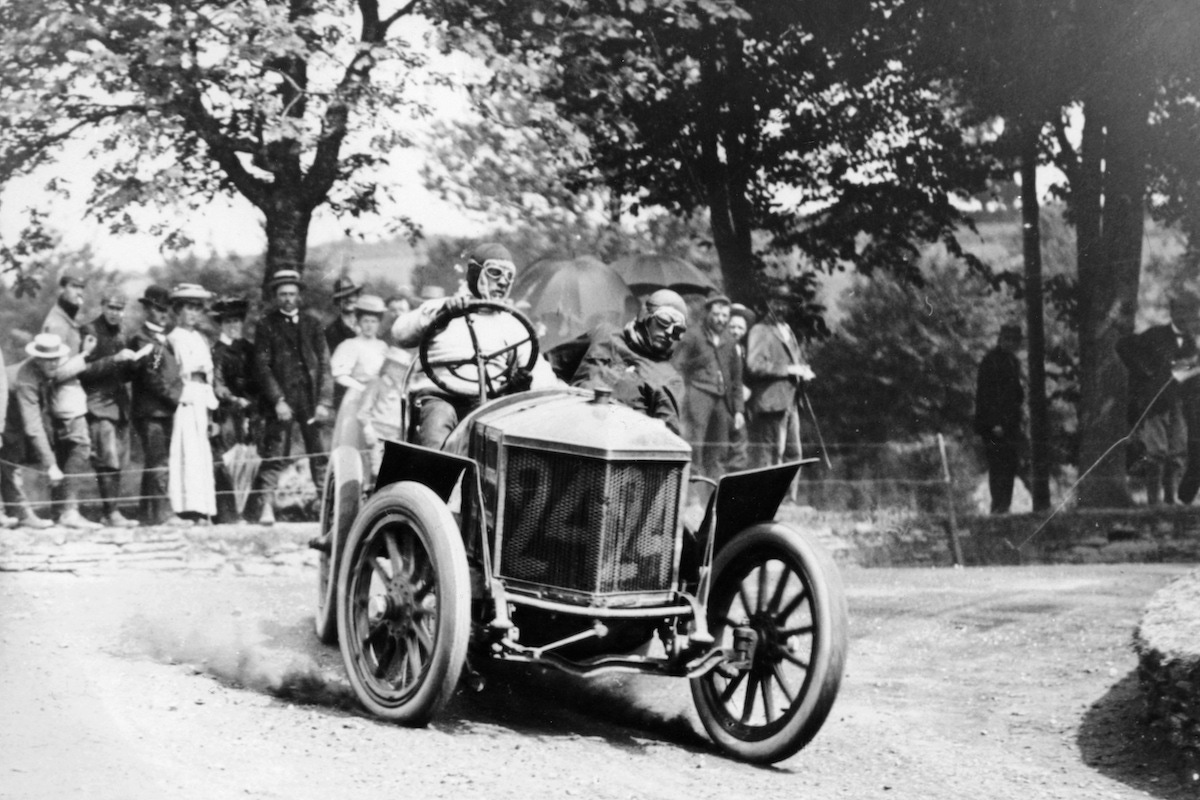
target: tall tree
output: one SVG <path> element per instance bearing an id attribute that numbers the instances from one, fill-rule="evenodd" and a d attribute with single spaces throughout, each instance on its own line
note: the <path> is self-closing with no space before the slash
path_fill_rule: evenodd
<path id="1" fill-rule="evenodd" d="M 376 210 L 388 189 L 376 179 L 390 152 L 407 142 L 401 127 L 388 124 L 390 111 L 420 111 L 404 93 L 424 57 L 392 31 L 400 20 L 420 10 L 423 0 L 405 0 L 388 9 L 376 0 L 182 0 L 6 0 L 0 12 L 0 183 L 52 161 L 69 140 L 88 135 L 95 144 L 90 152 L 99 165 L 87 210 L 119 231 L 135 228 L 132 206 L 166 205 L 200 211 L 215 195 L 243 196 L 262 213 L 267 242 L 265 269 L 303 268 L 313 210 L 325 204 L 336 214 L 358 215 Z M 156 227 L 169 244 L 183 244 L 179 229 Z"/>
<path id="2" fill-rule="evenodd" d="M 800 248 L 814 264 L 830 269 L 852 262 L 865 272 L 883 266 L 915 275 L 916 239 L 941 240 L 958 252 L 952 233 L 962 217 L 949 198 L 953 187 L 978 188 L 984 171 L 962 155 L 962 130 L 944 107 L 937 106 L 882 44 L 876 28 L 886 26 L 889 4 L 860 0 L 782 3 L 771 0 L 541 0 L 529 4 L 492 0 L 442 0 L 437 7 L 456 43 L 472 42 L 495 70 L 494 85 L 514 85 L 539 92 L 586 135 L 590 145 L 592 173 L 634 208 L 653 204 L 679 213 L 707 209 L 727 292 L 741 299 L 755 294 L 761 255 L 756 238 L 778 249 Z"/>
<path id="3" fill-rule="evenodd" d="M 1024 264 L 1022 287 L 1026 306 L 1029 384 L 1028 398 L 1031 450 L 1031 488 L 1034 510 L 1044 510 L 1050 506 L 1050 428 L 1046 394 L 1044 303 L 1040 227 L 1040 199 L 1037 192 L 1037 169 L 1050 155 L 1041 143 L 1044 129 L 1072 99 L 1080 78 L 1076 53 L 1071 47 L 1075 22 L 1071 0 L 926 0 L 902 6 L 895 31 L 907 38 L 907 61 L 945 87 L 964 110 L 964 116 L 982 128 L 1001 120 L 992 153 L 1020 176 Z"/>

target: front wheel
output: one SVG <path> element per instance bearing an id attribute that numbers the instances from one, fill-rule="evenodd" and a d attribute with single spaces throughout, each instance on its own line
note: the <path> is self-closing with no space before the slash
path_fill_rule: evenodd
<path id="1" fill-rule="evenodd" d="M 399 482 L 382 488 L 363 506 L 343 550 L 338 580 L 337 616 L 340 645 L 349 680 L 359 700 L 372 713 L 389 720 L 415 726 L 426 725 L 453 695 L 465 661 L 470 631 L 470 594 L 468 569 L 462 538 L 448 507 L 429 487 L 413 482 Z"/>
<path id="2" fill-rule="evenodd" d="M 337 575 L 340 562 L 340 552 L 360 507 L 363 479 L 362 457 L 355 448 L 343 445 L 334 449 L 327 466 L 320 521 L 320 534 L 325 543 L 319 554 L 317 576 L 317 603 L 314 617 L 317 636 L 325 644 L 337 643 L 336 602 Z"/>
<path id="3" fill-rule="evenodd" d="M 754 654 L 741 665 L 724 664 L 691 682 L 693 698 L 702 723 L 718 746 L 736 757 L 755 763 L 774 763 L 793 755 L 810 741 L 823 724 L 836 697 L 843 672 L 847 645 L 847 606 L 837 570 L 825 552 L 798 532 L 777 523 L 764 523 L 741 532 L 715 555 L 714 578 L 708 609 L 710 629 L 723 647 Z"/>

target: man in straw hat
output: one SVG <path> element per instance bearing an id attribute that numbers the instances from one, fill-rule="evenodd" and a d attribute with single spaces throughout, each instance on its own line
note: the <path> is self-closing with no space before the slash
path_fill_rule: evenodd
<path id="1" fill-rule="evenodd" d="M 576 371 L 572 384 L 586 388 L 607 387 L 613 391 L 613 398 L 662 421 L 675 433 L 680 433 L 679 411 L 685 390 L 683 381 L 670 359 L 674 348 L 687 330 L 687 307 L 681 296 L 671 289 L 660 289 L 647 297 L 638 316 L 621 329 L 609 331 L 598 336 L 589 347 Z"/>
<path id="2" fill-rule="evenodd" d="M 52 524 L 34 513 L 25 494 L 21 480 L 13 465 L 18 461 L 26 461 L 45 471 L 53 485 L 63 485 L 62 493 L 67 503 L 59 517 L 59 525 L 84 529 L 100 527 L 79 514 L 77 503 L 77 482 L 66 478 L 63 467 L 70 473 L 84 472 L 90 452 L 90 442 L 83 416 L 65 418 L 55 408 L 55 376 L 61 370 L 71 369 L 82 370 L 82 356 L 71 357 L 71 349 L 56 333 L 37 334 L 25 348 L 28 358 L 9 369 L 9 402 L 4 437 L 4 463 L 0 475 L 0 491 L 8 508 L 14 511 L 22 527 L 47 528 Z"/>
<path id="3" fill-rule="evenodd" d="M 268 283 L 267 291 L 274 300 L 275 308 L 263 317 L 258 326 L 255 343 L 255 364 L 262 388 L 264 404 L 263 460 L 246 509 L 246 517 L 267 525 L 274 522 L 273 497 L 284 459 L 290 456 L 291 428 L 298 426 L 309 460 L 312 477 L 319 493 L 322 489 L 328 446 L 328 425 L 333 421 L 333 390 L 327 342 L 319 322 L 313 317 L 300 311 L 302 284 L 299 272 L 289 269 L 276 271 Z"/>
<path id="4" fill-rule="evenodd" d="M 169 461 L 175 414 L 184 387 L 178 358 L 167 336 L 170 319 L 170 294 L 165 288 L 151 284 L 139 299 L 144 311 L 144 322 L 131 338 L 130 346 L 145 356 L 140 358 L 131 378 L 131 409 L 134 429 L 142 444 L 144 460 L 141 485 L 140 516 L 143 524 L 185 527 L 192 524 L 173 513 L 169 499 Z"/>

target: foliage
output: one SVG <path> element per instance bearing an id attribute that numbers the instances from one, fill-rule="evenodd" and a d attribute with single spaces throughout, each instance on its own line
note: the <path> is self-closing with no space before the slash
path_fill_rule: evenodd
<path id="1" fill-rule="evenodd" d="M 768 248 L 802 250 L 815 265 L 829 270 L 851 262 L 864 272 L 883 267 L 913 274 L 914 239 L 939 239 L 957 253 L 952 231 L 962 216 L 948 199 L 953 188 L 978 188 L 987 169 L 965 157 L 962 132 L 953 115 L 914 82 L 878 39 L 892 4 L 853 0 L 849 2 L 781 3 L 764 0 L 641 0 L 623 4 L 553 0 L 524 4 L 495 0 L 446 0 L 437 5 L 457 44 L 473 33 L 484 37 L 472 41 L 496 72 L 491 86 L 541 94 L 587 138 L 590 148 L 589 171 L 633 210 L 656 205 L 677 213 L 708 212 L 726 289 L 738 299 L 750 295 L 761 260 L 753 239 L 755 231 L 766 231 Z"/>
<path id="2" fill-rule="evenodd" d="M 331 0 L 198 0 L 180 3 L 137 0 L 7 0 L 0 9 L 0 183 L 52 161 L 72 138 L 86 134 L 93 143 L 89 155 L 98 167 L 86 209 L 117 233 L 137 229 L 134 208 L 149 206 L 201 211 L 215 195 L 244 196 L 265 216 L 268 268 L 303 267 L 308 226 L 314 209 L 325 204 L 337 215 L 356 216 L 376 211 L 388 189 L 378 180 L 392 150 L 407 143 L 402 118 L 425 110 L 405 95 L 424 61 L 392 28 L 420 5 L 418 0 L 383 9 L 377 0 L 359 0 L 352 5 Z M 187 243 L 180 229 L 157 223 L 150 230 L 176 249 Z M 67 191 L 67 182 L 52 181 L 49 192 Z"/>

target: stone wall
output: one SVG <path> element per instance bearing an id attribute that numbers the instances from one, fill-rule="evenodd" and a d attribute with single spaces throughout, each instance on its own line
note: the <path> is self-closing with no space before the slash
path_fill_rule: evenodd
<path id="1" fill-rule="evenodd" d="M 1050 518 L 1049 513 L 967 517 L 957 519 L 959 543 L 966 566 L 1061 563 L 1200 562 L 1200 508 L 1180 507 L 1142 508 L 1065 511 Z M 915 515 L 890 512 L 839 514 L 785 505 L 778 518 L 815 534 L 840 562 L 869 567 L 890 566 L 948 566 L 954 563 L 949 523 L 945 515 Z"/>

